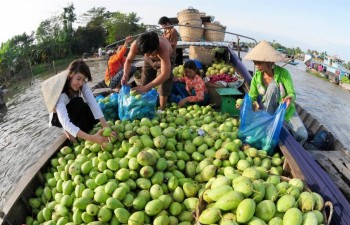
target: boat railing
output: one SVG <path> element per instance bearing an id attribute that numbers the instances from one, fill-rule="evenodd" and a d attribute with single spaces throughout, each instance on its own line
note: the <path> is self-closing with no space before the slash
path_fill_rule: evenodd
<path id="1" fill-rule="evenodd" d="M 156 32 L 162 30 L 166 28 L 177 26 L 178 27 L 187 27 L 196 29 L 201 29 L 213 31 L 223 33 L 232 35 L 237 37 L 237 45 L 239 45 L 240 39 L 243 38 L 248 39 L 252 41 L 257 45 L 257 43 L 256 39 L 253 38 L 245 35 L 237 34 L 239 33 L 230 32 L 223 30 L 214 29 L 198 26 L 189 25 L 173 24 L 175 25 L 170 25 L 165 27 L 157 28 L 145 31 L 147 32 L 154 31 Z M 117 41 L 106 46 L 105 48 L 107 49 L 122 43 L 127 39 L 123 39 L 118 41 Z M 146 32 L 144 32 L 137 34 L 131 36 L 134 38 L 135 38 L 145 33 Z M 240 59 L 240 50 L 239 47 L 237 51 Z M 233 43 L 229 41 L 225 41 L 227 42 L 232 44 Z M 201 40 L 200 42 L 196 42 L 199 43 L 203 43 Z M 214 42 L 210 42 L 214 44 L 216 43 Z"/>

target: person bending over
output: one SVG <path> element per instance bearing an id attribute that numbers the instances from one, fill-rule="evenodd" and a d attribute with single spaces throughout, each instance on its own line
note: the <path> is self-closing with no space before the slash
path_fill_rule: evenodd
<path id="1" fill-rule="evenodd" d="M 138 53 L 144 56 L 144 63 L 143 72 L 141 76 L 141 85 L 133 88 L 135 90 L 139 93 L 147 92 L 158 85 L 158 90 L 159 95 L 160 107 L 161 111 L 165 109 L 167 103 L 168 97 L 171 93 L 173 82 L 172 65 L 170 60 L 173 51 L 170 43 L 167 39 L 163 37 L 159 37 L 155 32 L 146 32 L 139 36 L 131 45 L 130 50 L 126 59 L 124 66 L 124 73 L 121 82 L 122 86 L 123 85 L 127 84 L 129 77 L 132 63 L 134 59 Z M 159 61 L 160 68 L 156 65 Z"/>

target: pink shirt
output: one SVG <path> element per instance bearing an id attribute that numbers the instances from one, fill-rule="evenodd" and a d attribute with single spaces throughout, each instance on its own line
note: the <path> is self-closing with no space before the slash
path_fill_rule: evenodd
<path id="1" fill-rule="evenodd" d="M 190 95 L 192 94 L 192 90 L 194 90 L 196 95 L 187 97 L 185 98 L 189 101 L 187 102 L 199 102 L 204 100 L 204 97 L 205 93 L 208 93 L 204 80 L 198 75 L 194 75 L 196 76 L 192 79 L 190 79 L 187 77 L 180 78 L 179 80 L 186 83 L 186 89 L 189 93 Z"/>

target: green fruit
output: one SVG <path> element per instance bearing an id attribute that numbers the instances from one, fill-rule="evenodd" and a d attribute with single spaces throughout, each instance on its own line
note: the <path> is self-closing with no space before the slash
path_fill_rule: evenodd
<path id="1" fill-rule="evenodd" d="M 195 197 L 189 197 L 191 198 L 186 198 L 183 202 L 184 205 L 188 211 L 196 211 L 199 201 L 199 199 Z"/>
<path id="2" fill-rule="evenodd" d="M 264 200 L 259 203 L 258 203 L 256 207 L 255 213 L 254 215 L 259 218 L 266 222 L 267 222 L 274 217 L 276 211 L 276 207 L 274 203 L 270 200 Z"/>
<path id="3" fill-rule="evenodd" d="M 103 222 L 107 222 L 111 220 L 112 216 L 112 210 L 110 210 L 110 209 L 106 207 L 102 207 L 98 212 L 97 217 L 99 221 Z"/>
<path id="4" fill-rule="evenodd" d="M 132 205 L 134 209 L 139 210 L 143 210 L 145 207 L 147 203 L 147 198 L 143 196 L 136 196 L 133 201 Z"/>
<path id="5" fill-rule="evenodd" d="M 158 214 L 163 208 L 163 202 L 161 200 L 157 199 L 153 200 L 152 200 L 146 204 L 145 209 L 145 213 L 150 216 L 153 216 Z"/>
<path id="6" fill-rule="evenodd" d="M 156 163 L 157 162 L 155 157 L 150 153 L 144 150 L 139 153 L 138 152 L 137 159 L 138 163 L 143 166 L 154 166 Z"/>
<path id="7" fill-rule="evenodd" d="M 256 204 L 254 200 L 247 198 L 246 197 L 238 206 L 236 212 L 237 218 L 237 222 L 240 223 L 245 223 L 249 221 L 253 216 L 255 212 Z"/>
<path id="8" fill-rule="evenodd" d="M 283 225 L 301 225 L 302 223 L 303 217 L 301 211 L 297 208 L 292 208 L 287 210 L 283 217 Z"/>
<path id="9" fill-rule="evenodd" d="M 94 201 L 98 202 L 99 203 L 105 204 L 107 200 L 110 196 L 111 195 L 108 195 L 105 191 L 101 190 L 102 191 L 96 191 L 94 195 Z"/>
<path id="10" fill-rule="evenodd" d="M 220 220 L 221 213 L 219 208 L 212 207 L 204 210 L 201 214 L 199 218 L 199 222 L 202 224 L 214 224 Z"/>
<path id="11" fill-rule="evenodd" d="M 211 199 L 213 201 L 217 201 L 224 195 L 228 192 L 233 191 L 233 188 L 231 186 L 227 185 L 224 185 L 220 186 L 214 189 L 210 189 L 208 193 L 207 194 L 210 200 Z"/>
<path id="12" fill-rule="evenodd" d="M 232 210 L 237 208 L 241 201 L 243 201 L 244 197 L 240 192 L 234 191 L 230 191 L 226 193 L 225 193 L 216 201 L 215 206 L 216 207 L 222 210 L 228 211 L 226 210 Z"/>
<path id="13" fill-rule="evenodd" d="M 315 204 L 315 200 L 313 196 L 310 192 L 302 192 L 299 196 L 298 202 L 299 206 L 299 210 L 300 208 L 302 212 L 306 212 L 311 211 L 314 209 Z"/>
<path id="14" fill-rule="evenodd" d="M 102 136 L 107 137 L 109 137 L 112 131 L 113 130 L 109 127 L 104 127 L 102 132 Z"/>
<path id="15" fill-rule="evenodd" d="M 125 197 L 128 191 L 129 191 L 128 188 L 129 187 L 123 186 L 122 187 L 118 187 L 117 190 L 116 188 L 112 195 L 112 197 L 120 201 L 122 201 Z"/>
<path id="16" fill-rule="evenodd" d="M 99 207 L 97 205 L 93 204 L 89 204 L 88 206 L 87 204 L 86 210 L 87 214 L 92 215 L 90 216 L 95 216 L 97 215 L 99 211 Z"/>
<path id="17" fill-rule="evenodd" d="M 171 215 L 176 216 L 180 215 L 180 214 L 182 211 L 182 205 L 178 202 L 172 202 L 170 206 L 169 211 Z"/>
<path id="18" fill-rule="evenodd" d="M 289 194 L 285 195 L 278 199 L 276 206 L 278 212 L 285 212 L 289 209 L 293 207 L 294 207 L 295 203 L 295 198 L 291 195 L 287 195 Z"/>
<path id="19" fill-rule="evenodd" d="M 197 188 L 191 183 L 184 183 L 183 185 L 183 189 L 184 193 L 187 198 L 196 196 L 197 194 Z"/>
<path id="20" fill-rule="evenodd" d="M 150 188 L 152 185 L 150 180 L 145 178 L 138 178 L 136 181 L 137 186 L 141 189 L 143 190 L 147 190 L 150 189 Z"/>
<path id="21" fill-rule="evenodd" d="M 130 215 L 129 219 L 128 220 L 128 225 L 143 225 L 145 221 L 145 216 L 144 212 L 140 211 L 137 211 Z"/>
<path id="22" fill-rule="evenodd" d="M 103 173 L 99 173 L 95 178 L 94 180 L 95 182 L 98 186 L 102 185 L 106 183 L 108 179 L 106 175 Z"/>
<path id="23" fill-rule="evenodd" d="M 128 222 L 130 215 L 129 211 L 127 209 L 123 208 L 118 208 L 114 210 L 114 212 L 115 216 L 120 223 L 124 223 L 124 224 L 128 223 Z"/>

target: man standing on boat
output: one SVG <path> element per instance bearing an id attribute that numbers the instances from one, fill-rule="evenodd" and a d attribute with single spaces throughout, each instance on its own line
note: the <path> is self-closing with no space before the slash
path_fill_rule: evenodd
<path id="1" fill-rule="evenodd" d="M 177 46 L 178 39 L 179 35 L 176 29 L 173 27 L 169 18 L 165 16 L 164 16 L 159 19 L 158 23 L 163 29 L 164 27 L 164 32 L 162 36 L 169 40 L 170 43 L 172 47 L 173 51 L 171 59 L 172 64 L 182 64 L 182 60 L 181 58 L 181 63 L 175 61 L 178 59 L 178 54 L 180 57 L 180 53 L 182 53 L 182 50 L 180 47 L 179 49 L 181 52 L 177 52 L 176 46 Z"/>
<path id="2" fill-rule="evenodd" d="M 141 78 L 141 86 L 134 87 L 133 89 L 140 93 L 144 93 L 148 91 L 157 86 L 158 86 L 158 90 L 160 103 L 160 109 L 163 110 L 165 109 L 167 103 L 168 97 L 171 93 L 173 82 L 173 76 L 172 71 L 171 58 L 173 51 L 172 47 L 170 43 L 167 39 L 163 37 L 159 37 L 155 32 L 147 32 L 140 35 L 137 40 L 132 43 L 128 55 L 124 64 L 124 72 L 123 77 L 121 81 L 122 85 L 126 85 L 128 81 L 132 63 L 134 59 L 138 53 L 144 55 L 144 63 L 143 72 Z M 159 62 L 160 68 L 156 65 L 158 60 Z"/>

